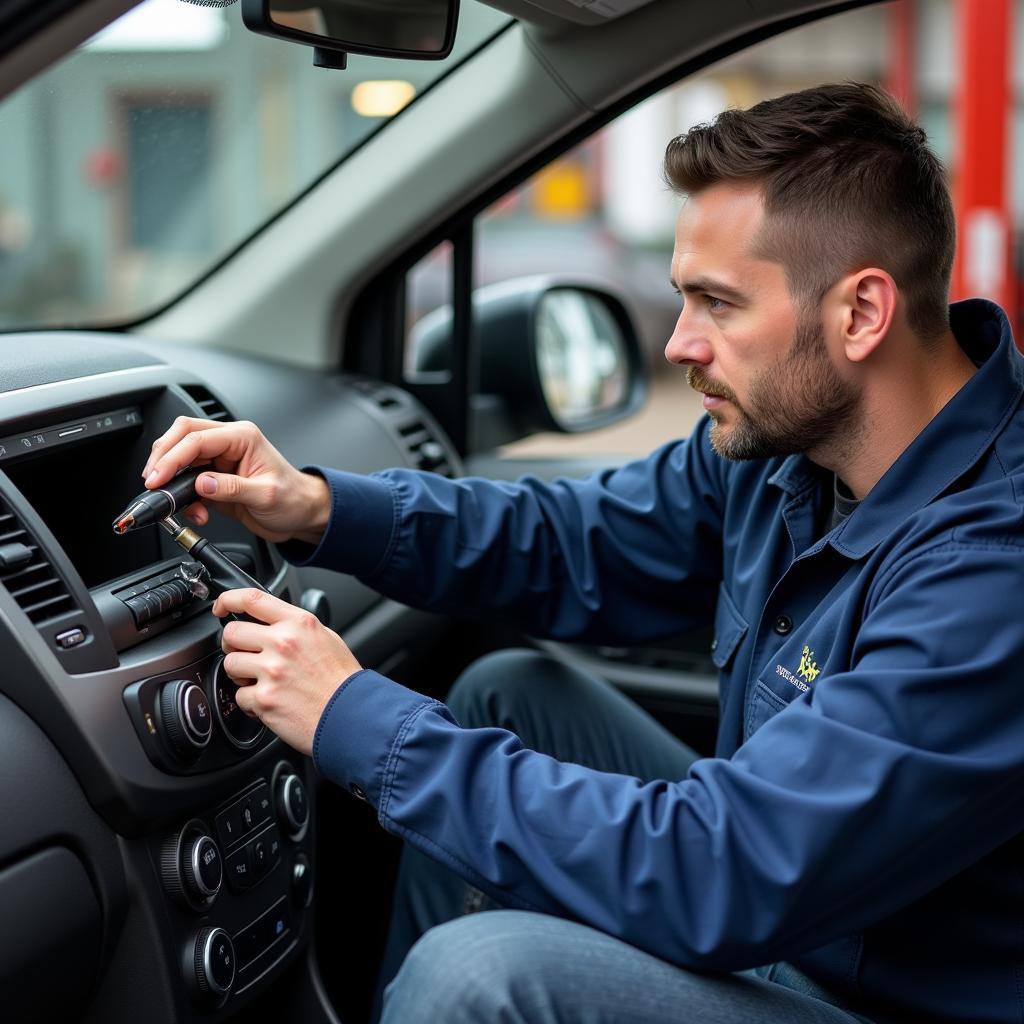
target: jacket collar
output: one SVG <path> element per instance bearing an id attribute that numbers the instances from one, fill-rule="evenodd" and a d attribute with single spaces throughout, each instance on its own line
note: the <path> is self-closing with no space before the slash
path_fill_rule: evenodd
<path id="1" fill-rule="evenodd" d="M 984 299 L 970 299 L 950 306 L 951 327 L 958 342 L 980 369 L 908 446 L 846 521 L 811 550 L 820 549 L 827 542 L 848 558 L 859 559 L 865 556 L 901 522 L 933 500 L 973 466 L 992 445 L 1021 400 L 1024 389 L 1024 358 L 1017 350 L 1007 318 L 997 305 Z M 802 455 L 789 456 L 768 481 L 792 495 L 821 480 L 821 470 Z"/>

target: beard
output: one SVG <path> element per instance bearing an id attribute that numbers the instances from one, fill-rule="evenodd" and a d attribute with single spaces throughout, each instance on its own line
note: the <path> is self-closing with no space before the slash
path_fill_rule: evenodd
<path id="1" fill-rule="evenodd" d="M 860 415 L 860 390 L 854 383 L 844 380 L 829 359 L 820 320 L 809 314 L 801 314 L 789 352 L 752 378 L 748 397 L 742 406 L 731 390 L 708 377 L 700 367 L 690 366 L 686 380 L 695 390 L 728 400 L 735 409 L 736 422 L 728 432 L 720 415 L 710 409 L 709 414 L 714 421 L 710 434 L 711 447 L 718 455 L 731 460 L 754 460 L 846 446 L 856 434 Z"/>

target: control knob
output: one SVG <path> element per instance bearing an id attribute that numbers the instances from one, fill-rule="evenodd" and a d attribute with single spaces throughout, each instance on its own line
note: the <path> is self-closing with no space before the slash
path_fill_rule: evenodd
<path id="1" fill-rule="evenodd" d="M 305 834 L 309 820 L 309 808 L 306 790 L 299 776 L 292 771 L 284 771 L 278 777 L 276 783 L 276 805 L 279 818 L 283 821 L 285 831 L 293 841 L 300 841 Z"/>
<path id="2" fill-rule="evenodd" d="M 191 965 L 196 989 L 201 1000 L 208 1005 L 221 1006 L 227 999 L 235 981 L 235 952 L 231 938 L 224 929 L 217 927 L 204 927 L 197 935 L 192 948 Z"/>
<path id="3" fill-rule="evenodd" d="M 209 907 L 220 891 L 224 875 L 223 859 L 219 847 L 212 837 L 208 835 L 202 822 L 194 818 L 179 833 L 166 840 L 161 851 L 161 873 L 166 891 L 173 898 L 197 911 L 203 911 Z"/>
<path id="4" fill-rule="evenodd" d="M 212 714 L 208 698 L 200 686 L 192 680 L 179 679 L 164 684 L 160 691 L 157 703 L 161 734 L 174 754 L 181 760 L 195 760 L 209 743 L 212 733 Z"/>

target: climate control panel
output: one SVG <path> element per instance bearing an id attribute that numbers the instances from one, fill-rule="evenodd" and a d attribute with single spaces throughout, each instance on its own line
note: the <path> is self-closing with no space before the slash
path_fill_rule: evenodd
<path id="1" fill-rule="evenodd" d="M 218 769 L 237 762 L 272 742 L 274 738 L 258 719 L 248 716 L 235 702 L 236 687 L 223 668 L 223 655 L 218 652 L 180 669 L 132 683 L 124 692 L 125 705 L 148 756 L 160 769 L 177 774 L 194 774 Z"/>
<path id="2" fill-rule="evenodd" d="M 218 805 L 183 822 L 151 842 L 151 853 L 166 897 L 185 986 L 197 1006 L 233 1012 L 236 998 L 254 987 L 279 965 L 285 964 L 306 933 L 312 885 L 312 843 L 304 761 L 297 756 L 279 761 L 271 772 L 261 775 Z"/>

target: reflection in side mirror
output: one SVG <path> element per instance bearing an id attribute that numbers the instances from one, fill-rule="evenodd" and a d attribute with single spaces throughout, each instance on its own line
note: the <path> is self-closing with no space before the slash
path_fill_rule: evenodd
<path id="1" fill-rule="evenodd" d="M 345 68 L 347 52 L 408 59 L 442 59 L 452 51 L 458 17 L 458 0 L 242 0 L 242 16 L 246 27 L 258 33 L 315 47 L 314 62 L 319 66 Z"/>
<path id="2" fill-rule="evenodd" d="M 536 335 L 537 363 L 541 384 L 551 415 L 566 429 L 585 424 L 622 406 L 627 396 L 630 370 L 623 328 L 614 319 L 606 302 L 593 293 L 565 287 L 552 289 L 542 296 L 536 315 Z"/>

